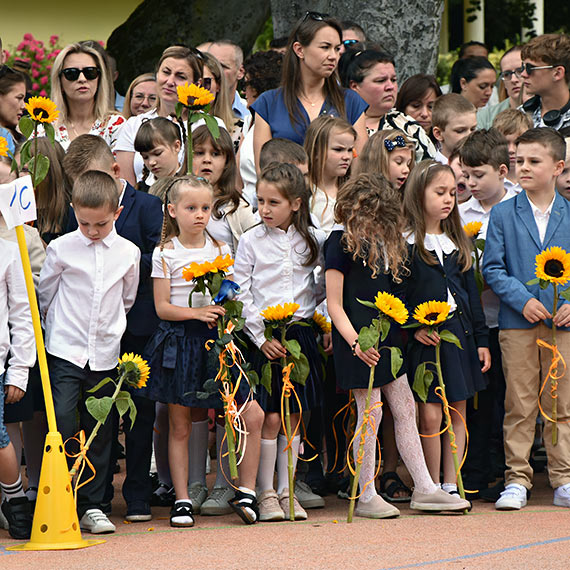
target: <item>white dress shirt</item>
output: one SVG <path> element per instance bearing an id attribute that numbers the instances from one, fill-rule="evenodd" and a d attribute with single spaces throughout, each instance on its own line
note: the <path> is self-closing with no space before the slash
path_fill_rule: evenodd
<path id="1" fill-rule="evenodd" d="M 295 314 L 295 319 L 308 318 L 312 317 L 316 307 L 324 298 L 324 279 L 322 247 L 325 239 L 324 232 L 310 228 L 319 245 L 319 258 L 310 266 L 302 265 L 309 251 L 303 236 L 291 225 L 286 231 L 261 225 L 253 228 L 241 236 L 236 256 L 234 271 L 234 279 L 242 289 L 238 299 L 243 302 L 243 315 L 246 319 L 245 330 L 255 344 L 260 348 L 265 341 L 263 319 L 259 313 L 269 306 L 291 302 L 298 303 L 300 307 Z M 318 267 L 321 271 L 313 271 Z"/>
<path id="2" fill-rule="evenodd" d="M 84 236 L 78 229 L 53 241 L 48 245 L 46 260 L 40 273 L 39 300 L 46 327 L 46 350 L 52 355 L 66 360 L 82 368 L 88 363 L 92 371 L 103 371 L 116 367 L 119 355 L 121 338 L 126 328 L 126 314 L 135 301 L 139 279 L 140 251 L 136 245 L 118 235 L 114 227 L 107 237 L 95 242 Z"/>
<path id="3" fill-rule="evenodd" d="M 543 212 L 529 199 L 529 201 L 538 230 L 541 244 L 544 240 L 551 212 L 555 200 L 556 194 L 547 209 Z"/>
<path id="4" fill-rule="evenodd" d="M 310 202 L 311 212 L 312 216 L 317 218 L 318 224 L 317 226 L 324 231 L 326 236 L 330 235 L 335 224 L 334 211 L 336 202 L 336 198 L 330 196 L 323 190 L 317 187 L 313 187 L 312 196 Z"/>
<path id="5" fill-rule="evenodd" d="M 4 383 L 8 385 L 13 385 L 25 391 L 27 386 L 29 368 L 35 364 L 36 353 L 33 328 L 29 303 L 27 296 L 23 270 L 17 245 L 0 238 L 0 375 L 7 371 Z M 8 352 L 10 357 L 6 366 Z"/>

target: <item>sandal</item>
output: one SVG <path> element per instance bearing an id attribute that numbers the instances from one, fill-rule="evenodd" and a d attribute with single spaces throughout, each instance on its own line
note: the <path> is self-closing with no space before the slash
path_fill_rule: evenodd
<path id="1" fill-rule="evenodd" d="M 411 489 L 405 485 L 396 472 L 387 472 L 382 474 L 380 481 L 380 495 L 386 500 L 393 503 L 399 503 L 410 502 L 412 493 Z M 408 496 L 400 497 L 395 497 L 396 493 L 403 491 L 409 494 Z M 387 481 L 391 481 L 389 485 Z"/>

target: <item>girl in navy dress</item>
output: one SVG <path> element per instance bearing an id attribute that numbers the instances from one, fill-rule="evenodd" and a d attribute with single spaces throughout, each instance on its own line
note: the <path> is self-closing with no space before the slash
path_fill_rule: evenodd
<path id="1" fill-rule="evenodd" d="M 235 279 L 242 289 L 239 298 L 243 303 L 243 315 L 246 319 L 245 331 L 259 350 L 251 354 L 252 365 L 260 372 L 263 364 L 268 360 L 276 362 L 272 367 L 272 394 L 262 386 L 258 387 L 258 400 L 266 415 L 262 433 L 260 462 L 258 476 L 260 520 L 284 520 L 284 512 L 288 512 L 287 438 L 281 433 L 280 401 L 282 388 L 282 369 L 279 359 L 286 356 L 286 350 L 276 337 L 269 341 L 265 338 L 263 319 L 260 313 L 269 306 L 287 303 L 296 303 L 300 305 L 293 318 L 299 320 L 311 319 L 318 303 L 324 299 L 324 287 L 322 271 L 322 246 L 325 234 L 311 226 L 309 207 L 310 194 L 300 170 L 291 164 L 273 163 L 263 170 L 257 184 L 259 211 L 263 223 L 245 233 L 239 243 L 235 264 Z M 293 326 L 288 329 L 287 337 L 298 341 L 309 363 L 310 371 L 304 386 L 294 384 L 304 412 L 321 406 L 322 383 L 320 358 L 315 337 L 310 326 Z M 299 410 L 295 398 L 291 398 L 291 422 L 294 427 L 299 419 Z M 295 497 L 295 519 L 306 519 L 307 515 Z M 296 435 L 292 443 L 294 464 L 299 452 L 300 436 Z M 278 481 L 276 494 L 273 485 L 276 459 Z"/>
<path id="2" fill-rule="evenodd" d="M 217 338 L 216 321 L 225 312 L 222 306 L 212 305 L 209 293 L 191 293 L 194 285 L 183 278 L 183 268 L 194 262 L 202 263 L 230 253 L 229 247 L 211 237 L 206 230 L 213 201 L 213 189 L 207 181 L 191 176 L 173 179 L 165 194 L 164 222 L 160 245 L 153 253 L 152 265 L 155 305 L 161 323 L 144 351 L 151 369 L 151 376 L 143 393 L 145 397 L 168 404 L 169 420 L 169 463 L 176 499 L 170 518 L 170 526 L 183 527 L 193 526 L 193 506 L 188 494 L 188 443 L 192 425 L 193 409 L 222 408 L 219 395 L 215 394 L 206 399 L 198 399 L 196 393 L 203 390 L 203 384 L 209 378 L 215 377 L 217 369 L 205 348 L 206 340 Z M 246 522 L 256 522 L 255 479 L 259 450 L 259 438 L 263 414 L 255 401 L 247 405 L 243 416 L 249 432 L 245 457 L 240 466 L 240 481 L 243 485 L 237 494 L 232 506 Z M 192 294 L 192 308 L 187 302 Z M 246 504 L 250 510 L 242 508 Z"/>
<path id="3" fill-rule="evenodd" d="M 369 326 L 377 311 L 364 306 L 357 299 L 373 301 L 379 291 L 397 294 L 405 271 L 403 267 L 406 255 L 406 246 L 402 236 L 401 200 L 398 193 L 382 175 L 360 174 L 343 186 L 339 193 L 335 210 L 337 221 L 342 225 L 332 232 L 325 245 L 327 305 L 332 321 L 333 350 L 338 386 L 345 390 L 352 390 L 357 406 L 358 416 L 356 430 L 362 425 L 369 378 L 369 367 L 376 365 L 374 387 L 372 392 L 371 407 L 381 401 L 381 391 L 386 397 L 393 412 L 397 446 L 416 486 L 410 507 L 421 510 L 460 510 L 469 506 L 467 502 L 438 490 L 427 470 L 415 421 L 415 406 L 407 380 L 405 360 L 398 373 L 396 381 L 392 375 L 390 357 L 372 348 L 363 353 L 358 343 L 358 332 L 364 326 Z M 369 518 L 387 518 L 400 515 L 398 509 L 384 501 L 377 493 L 373 482 L 376 459 L 376 438 L 371 434 L 366 437 L 361 475 L 360 495 L 355 515 Z M 392 322 L 390 333 L 382 345 L 403 348 L 400 329 Z M 379 406 L 370 413 L 377 430 L 380 423 L 382 412 Z M 358 451 L 358 440 L 352 447 L 355 459 Z"/>
<path id="4" fill-rule="evenodd" d="M 441 326 L 455 334 L 461 342 L 462 350 L 448 342 L 441 342 L 441 360 L 447 398 L 451 405 L 465 418 L 466 400 L 487 386 L 483 376 L 490 366 L 490 353 L 488 347 L 488 331 L 473 273 L 470 243 L 461 225 L 457 207 L 455 177 L 450 167 L 433 161 L 424 161 L 415 167 L 407 182 L 404 197 L 404 212 L 410 260 L 410 271 L 405 280 L 407 305 L 412 309 L 424 302 L 431 300 L 447 302 L 451 307 L 452 317 Z M 441 340 L 435 332 L 429 335 L 427 327 L 420 327 L 409 337 L 408 350 L 409 376 L 414 379 L 415 370 L 423 361 L 435 361 L 435 345 Z M 441 400 L 434 391 L 438 383 L 435 378 L 431 385 L 426 403 L 419 403 L 420 432 L 426 436 L 440 431 L 442 420 Z M 442 447 L 441 437 L 424 437 L 422 441 L 428 466 L 434 481 L 439 482 Z M 457 492 L 455 470 L 447 433 L 443 437 L 443 489 L 449 492 Z M 453 410 L 451 416 L 456 437 L 458 457 L 463 457 L 465 445 L 465 429 L 462 421 Z"/>

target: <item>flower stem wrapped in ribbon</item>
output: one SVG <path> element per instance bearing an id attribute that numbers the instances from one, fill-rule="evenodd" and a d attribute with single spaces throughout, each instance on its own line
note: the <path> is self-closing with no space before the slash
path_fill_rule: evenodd
<path id="1" fill-rule="evenodd" d="M 439 385 L 435 390 L 436 395 L 441 399 L 446 425 L 439 433 L 429 435 L 419 434 L 423 437 L 436 437 L 448 431 L 454 465 L 456 472 L 458 488 L 461 498 L 465 499 L 465 491 L 462 480 L 461 469 L 467 454 L 468 433 L 466 429 L 466 442 L 465 451 L 461 463 L 457 455 L 457 448 L 456 439 L 451 418 L 450 410 L 455 411 L 465 426 L 465 421 L 458 410 L 450 406 L 447 399 L 441 364 L 441 341 L 452 343 L 461 350 L 463 349 L 459 340 L 452 332 L 446 329 L 440 331 L 438 327 L 450 317 L 451 306 L 446 302 L 434 301 L 429 301 L 416 306 L 413 317 L 417 321 L 406 326 L 403 328 L 416 328 L 422 326 L 427 327 L 430 335 L 435 331 L 441 339 L 435 347 L 435 362 L 424 362 L 417 367 L 414 378 L 413 389 L 425 404 L 429 389 L 433 381 L 433 372 L 427 368 L 428 364 L 434 365 Z"/>
<path id="2" fill-rule="evenodd" d="M 291 424 L 290 401 L 291 393 L 296 397 L 299 407 L 299 414 L 302 414 L 301 404 L 294 388 L 293 382 L 304 385 L 309 373 L 309 364 L 307 358 L 301 351 L 301 347 L 297 340 L 285 338 L 289 326 L 311 326 L 307 323 L 298 321 L 292 321 L 295 312 L 299 309 L 300 305 L 296 303 L 286 303 L 282 305 L 270 306 L 260 313 L 264 320 L 265 328 L 264 335 L 267 340 L 271 341 L 274 337 L 274 332 L 279 332 L 281 344 L 287 351 L 287 356 L 281 359 L 281 364 L 283 380 L 281 403 L 282 412 L 281 416 L 283 428 L 287 437 L 288 469 L 289 504 L 289 517 L 291 521 L 295 521 L 294 508 L 294 480 L 292 442 L 300 426 L 300 420 L 293 431 Z M 267 362 L 262 369 L 261 383 L 267 390 L 270 395 L 272 391 L 271 378 L 271 363 Z"/>
<path id="3" fill-rule="evenodd" d="M 536 256 L 536 268 L 535 272 L 536 278 L 528 282 L 527 285 L 539 284 L 540 288 L 544 290 L 552 283 L 553 289 L 553 300 L 552 319 L 556 315 L 561 298 L 570 301 L 570 287 L 560 292 L 559 286 L 564 285 L 570 280 L 570 254 L 560 247 L 550 247 Z M 566 364 L 557 347 L 556 334 L 556 325 L 552 321 L 552 345 L 538 338 L 537 342 L 538 346 L 552 351 L 552 361 L 539 393 L 538 403 L 541 414 L 547 421 L 552 422 L 552 444 L 557 446 L 557 425 L 559 421 L 557 417 L 557 393 L 558 381 L 565 376 Z M 549 379 L 551 383 L 550 390 L 552 401 L 552 407 L 550 416 L 544 412 L 541 402 L 542 394 Z"/>
<path id="4" fill-rule="evenodd" d="M 463 228 L 466 234 L 471 241 L 474 257 L 475 266 L 474 275 L 478 290 L 480 295 L 482 294 L 484 287 L 484 280 L 482 275 L 481 266 L 482 257 L 485 246 L 485 240 L 478 237 L 482 227 L 482 222 L 476 221 L 465 224 Z"/>
<path id="5" fill-rule="evenodd" d="M 112 396 L 106 396 L 99 398 L 91 395 L 85 402 L 86 408 L 97 422 L 86 442 L 83 431 L 71 439 L 80 442 L 80 449 L 78 453 L 73 455 L 76 459 L 70 471 L 71 478 L 79 472 L 75 486 L 75 492 L 82 486 L 86 484 L 95 477 L 95 472 L 87 457 L 87 453 L 101 426 L 105 423 L 114 405 L 121 417 L 128 412 L 132 427 L 136 419 L 137 410 L 128 390 L 123 390 L 124 385 L 138 390 L 146 385 L 150 372 L 147 362 L 138 355 L 125 353 L 119 360 L 117 380 L 108 377 L 100 381 L 89 393 L 94 393 L 110 382 L 116 386 Z M 93 472 L 91 477 L 86 481 L 79 483 L 85 464 L 89 465 Z"/>
<path id="6" fill-rule="evenodd" d="M 193 171 L 193 153 L 191 125 L 203 119 L 207 127 L 215 140 L 219 137 L 219 128 L 215 117 L 209 114 L 210 106 L 216 97 L 210 91 L 198 85 L 186 83 L 177 87 L 178 102 L 176 105 L 176 114 L 178 119 L 182 119 L 183 111 L 187 111 L 187 173 L 192 175 Z"/>
<path id="7" fill-rule="evenodd" d="M 358 337 L 358 344 L 361 351 L 365 352 L 372 347 L 379 351 L 379 343 L 386 341 L 392 322 L 402 326 L 408 319 L 408 312 L 403 302 L 396 297 L 381 290 L 376 296 L 374 303 L 357 299 L 362 304 L 378 312 L 378 317 L 373 319 L 370 326 L 361 328 Z M 352 446 L 359 437 L 359 445 L 355 468 L 350 465 L 350 445 L 348 446 L 347 461 L 350 470 L 353 475 L 347 523 L 352 522 L 362 465 L 366 436 L 375 436 L 378 426 L 370 425 L 370 415 L 373 409 L 370 405 L 376 366 L 374 365 L 370 369 L 368 386 L 362 425 L 355 432 L 351 442 Z M 392 375 L 396 378 L 403 361 L 400 349 L 396 347 L 382 346 L 380 349 L 390 350 Z M 365 483 L 363 489 L 369 484 L 374 484 L 373 480 Z M 382 405 L 378 402 L 375 406 Z"/>

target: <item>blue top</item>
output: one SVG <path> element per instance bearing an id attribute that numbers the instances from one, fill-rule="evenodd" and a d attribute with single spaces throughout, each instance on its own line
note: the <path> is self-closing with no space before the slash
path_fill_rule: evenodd
<path id="1" fill-rule="evenodd" d="M 251 106 L 250 110 L 258 114 L 270 125 L 272 138 L 283 138 L 291 140 L 303 146 L 306 130 L 310 122 L 308 114 L 299 101 L 299 109 L 306 123 L 292 125 L 284 101 L 282 87 L 264 92 Z M 367 103 L 354 91 L 350 89 L 343 89 L 347 121 L 354 125 L 368 107 Z M 321 109 L 319 115 L 327 114 L 338 117 L 340 114 L 327 99 Z"/>

